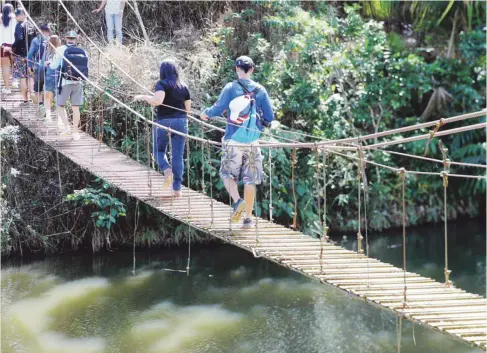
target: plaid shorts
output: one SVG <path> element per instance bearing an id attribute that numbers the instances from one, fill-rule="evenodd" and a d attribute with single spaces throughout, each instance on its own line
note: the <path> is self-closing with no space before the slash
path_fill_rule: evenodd
<path id="1" fill-rule="evenodd" d="M 240 176 L 244 184 L 253 185 L 257 185 L 262 182 L 263 172 L 263 165 L 261 152 L 259 147 L 248 147 L 230 146 L 227 144 L 237 144 L 231 140 L 223 144 L 220 171 L 220 177 L 223 179 L 231 178 L 238 182 Z"/>
<path id="2" fill-rule="evenodd" d="M 27 65 L 27 59 L 15 55 L 14 57 L 13 74 L 13 78 L 16 79 L 28 78 Z"/>

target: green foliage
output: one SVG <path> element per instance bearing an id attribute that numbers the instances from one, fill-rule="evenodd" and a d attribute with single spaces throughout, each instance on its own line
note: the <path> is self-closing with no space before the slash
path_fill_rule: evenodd
<path id="1" fill-rule="evenodd" d="M 298 2 L 277 1 L 259 2 L 248 3 L 244 9 L 226 14 L 221 29 L 211 33 L 211 40 L 219 50 L 219 58 L 212 80 L 205 82 L 208 104 L 214 103 L 225 83 L 236 78 L 233 66 L 235 57 L 244 54 L 250 55 L 257 64 L 254 80 L 264 84 L 270 93 L 280 127 L 271 131 L 275 137 L 267 139 L 275 141 L 285 138 L 301 141 L 310 140 L 296 133 L 303 132 L 323 138 L 340 138 L 367 134 L 479 109 L 485 104 L 485 32 L 478 30 L 461 34 L 458 46 L 460 59 L 439 59 L 426 62 L 419 52 L 407 49 L 401 36 L 393 33 L 387 35 L 381 23 L 360 18 L 358 5 L 345 5 L 343 18 L 336 7 L 324 3 L 314 4 L 311 10 L 304 10 Z M 256 215 L 268 218 L 271 205 L 269 201 L 272 190 L 274 220 L 282 224 L 291 225 L 295 211 L 298 215 L 298 227 L 304 232 L 316 235 L 321 234 L 321 221 L 317 215 L 324 206 L 322 181 L 316 183 L 314 151 L 298 150 L 294 184 L 297 208 L 294 204 L 291 157 L 290 149 L 272 149 L 272 181 L 268 177 L 258 189 Z M 150 131 L 145 123 L 108 102 L 103 95 L 91 100 L 91 109 L 97 111 L 100 106 L 108 106 L 112 110 L 94 116 L 93 133 L 99 135 L 105 142 L 145 165 L 153 165 Z M 353 230 L 357 228 L 357 162 L 330 154 L 326 168 L 321 157 L 317 164 L 320 175 L 326 170 L 327 222 L 335 229 Z M 379 230 L 401 225 L 400 182 L 396 174 L 369 165 L 366 170 L 368 195 L 369 227 Z M 189 146 L 189 169 L 185 173 L 184 184 L 228 203 L 228 196 L 218 175 L 221 154 L 218 149 L 205 147 L 203 152 L 201 143 L 190 141 Z M 441 220 L 441 178 L 411 177 L 407 179 L 408 222 L 414 224 Z M 481 131 L 444 138 L 443 142 L 449 149 L 452 160 L 481 162 L 485 155 Z M 451 208 L 453 214 L 475 214 L 475 207 L 475 196 L 485 188 L 485 181 L 472 185 L 451 181 L 451 201 L 459 206 Z M 394 167 L 402 166 L 414 170 L 441 171 L 441 166 L 371 150 L 366 158 Z M 220 141 L 221 133 L 214 131 L 208 132 L 190 123 L 190 134 Z M 419 142 L 397 147 L 398 151 L 416 154 L 424 153 L 425 143 Z M 113 72 L 104 79 L 108 90 L 116 94 L 121 79 Z M 131 107 L 148 118 L 153 114 L 150 107 L 136 102 Z M 188 235 L 186 227 L 180 227 L 173 233 L 173 241 L 179 242 Z M 158 236 L 145 229 L 142 243 L 152 243 Z M 392 15 L 399 4 L 395 3 L 386 6 L 381 16 Z M 264 148 L 265 174 L 270 176 L 269 151 Z M 430 145 L 430 155 L 442 158 L 434 139 Z M 441 18 L 443 7 L 435 21 Z"/>
<path id="2" fill-rule="evenodd" d="M 323 5 L 310 12 L 290 3 L 278 2 L 263 17 L 264 28 L 260 28 L 259 21 L 250 17 L 233 15 L 231 21 L 227 21 L 214 40 L 222 53 L 217 78 L 210 86 L 219 88 L 210 93 L 210 101 L 214 100 L 223 84 L 234 78 L 233 61 L 238 55 L 249 54 L 257 64 L 254 80 L 263 83 L 271 94 L 277 118 L 283 126 L 273 134 L 303 141 L 302 137 L 287 131 L 287 127 L 325 138 L 340 138 L 361 135 L 419 123 L 427 104 L 429 120 L 485 107 L 485 70 L 480 69 L 479 63 L 485 62 L 485 32 L 480 30 L 462 34 L 459 48 L 461 59 L 449 60 L 440 58 L 430 63 L 425 62 L 422 56 L 406 50 L 401 37 L 395 34 L 387 35 L 380 23 L 371 20 L 365 21 L 358 15 L 358 6 L 345 6 L 346 18 L 339 18 L 334 7 Z M 343 158 L 331 156 L 327 168 L 328 217 L 334 227 L 351 230 L 357 227 L 357 163 Z M 378 230 L 401 224 L 400 187 L 398 176 L 370 166 L 367 170 L 369 201 L 369 226 Z M 284 149 L 273 150 L 273 179 L 259 188 L 258 210 L 268 216 L 270 184 L 273 190 L 274 216 L 279 223 L 290 224 L 295 211 L 291 177 L 291 151 Z M 323 207 L 323 184 L 317 185 L 314 170 L 314 153 L 299 151 L 295 182 L 297 198 L 298 226 L 307 233 L 319 235 L 318 207 Z M 415 223 L 439 221 L 441 213 L 441 197 L 437 192 L 442 186 L 440 178 L 408 177 L 408 222 Z M 453 160 L 485 162 L 485 135 L 480 131 L 446 137 L 443 142 L 451 148 Z M 369 159 L 395 167 L 403 166 L 408 169 L 440 171 L 441 165 L 433 165 L 378 152 L 370 152 Z M 486 185 L 481 180 L 475 187 L 465 190 L 466 183 L 453 183 L 452 199 L 466 199 L 468 204 Z M 398 147 L 399 151 L 416 154 L 424 153 L 424 142 Z M 429 153 L 440 158 L 436 141 L 432 141 Z M 381 10 L 384 17 L 398 6 L 394 3 Z M 458 206 L 458 212 L 471 214 L 471 210 Z M 418 3 L 412 11 L 421 11 Z M 319 161 L 319 171 L 323 171 L 323 163 Z M 259 5 L 255 5 L 255 11 L 259 12 Z M 268 152 L 264 151 L 266 161 Z"/>
<path id="3" fill-rule="evenodd" d="M 83 206 L 92 206 L 91 217 L 95 219 L 95 223 L 97 227 L 110 230 L 112 226 L 116 224 L 118 217 L 122 217 L 126 215 L 125 205 L 118 199 L 108 193 L 112 187 L 112 186 L 104 182 L 101 188 L 85 188 L 81 190 L 75 190 L 73 194 L 69 194 L 66 198 L 67 200 Z"/>

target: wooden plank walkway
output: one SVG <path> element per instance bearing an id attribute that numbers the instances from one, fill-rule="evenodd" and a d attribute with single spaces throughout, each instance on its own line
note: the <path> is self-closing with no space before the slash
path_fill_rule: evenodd
<path id="1" fill-rule="evenodd" d="M 228 205 L 213 200 L 201 193 L 185 188 L 181 199 L 171 200 L 169 192 L 161 190 L 162 176 L 158 173 L 114 150 L 83 133 L 80 140 L 74 141 L 70 138 L 58 138 L 56 124 L 57 118 L 53 116 L 54 123 L 46 124 L 36 116 L 36 106 L 21 107 L 19 94 L 13 94 L 2 98 L 1 107 L 11 113 L 13 118 L 59 152 L 92 173 L 167 215 L 215 237 L 251 252 L 255 251 L 264 258 L 309 277 L 334 286 L 369 303 L 388 309 L 412 321 L 459 339 L 468 344 L 487 350 L 487 301 L 484 297 L 470 293 L 455 287 L 446 288 L 444 284 L 413 273 L 407 273 L 407 307 L 403 309 L 404 272 L 399 268 L 331 244 L 324 244 L 322 261 L 320 261 L 320 241 L 263 219 L 258 220 L 259 233 L 257 242 L 255 229 L 245 230 L 234 224 L 231 230 L 229 221 L 231 209 Z M 212 201 L 214 213 L 212 223 L 211 210 Z"/>

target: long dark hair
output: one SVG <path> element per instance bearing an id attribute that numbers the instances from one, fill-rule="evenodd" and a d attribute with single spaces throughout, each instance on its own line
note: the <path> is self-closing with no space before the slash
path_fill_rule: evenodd
<path id="1" fill-rule="evenodd" d="M 160 67 L 160 78 L 161 80 L 165 80 L 171 87 L 181 87 L 182 85 L 179 78 L 179 73 L 175 61 L 171 59 L 166 59 L 161 62 Z"/>
<path id="2" fill-rule="evenodd" d="M 7 27 L 8 27 L 10 22 L 12 18 L 11 15 L 14 11 L 14 7 L 9 3 L 7 3 L 3 6 L 2 11 L 2 21 L 4 26 Z"/>

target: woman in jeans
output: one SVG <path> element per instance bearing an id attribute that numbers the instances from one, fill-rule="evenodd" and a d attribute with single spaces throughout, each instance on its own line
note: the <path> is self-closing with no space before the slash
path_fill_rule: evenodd
<path id="1" fill-rule="evenodd" d="M 157 106 L 157 118 L 156 122 L 161 125 L 172 129 L 184 134 L 188 132 L 187 119 L 187 115 L 190 111 L 191 105 L 190 94 L 186 85 L 180 81 L 178 71 L 175 62 L 169 59 L 163 61 L 160 66 L 160 80 L 156 83 L 154 95 L 138 95 L 133 99 L 144 101 L 154 106 Z M 172 181 L 173 194 L 176 198 L 181 196 L 181 188 L 183 177 L 184 165 L 183 161 L 185 145 L 185 137 L 174 133 L 169 133 L 165 130 L 161 128 L 153 128 L 154 145 L 153 154 L 154 154 L 156 163 L 163 172 L 164 176 L 163 189 L 168 188 Z M 166 155 L 169 139 L 171 139 L 172 153 L 172 167 L 168 162 Z"/>
<path id="2" fill-rule="evenodd" d="M 49 122 L 51 121 L 51 108 L 52 102 L 57 90 L 57 86 L 59 77 L 59 70 L 54 70 L 50 68 L 49 64 L 53 62 L 55 58 L 56 52 L 56 48 L 61 47 L 61 41 L 58 35 L 52 35 L 49 40 L 49 44 L 48 44 L 43 56 L 41 63 L 41 67 L 45 67 L 45 78 L 44 85 L 45 99 L 45 103 L 46 115 L 45 120 Z M 58 117 L 58 125 L 62 127 L 63 125 L 62 121 L 60 117 Z"/>

